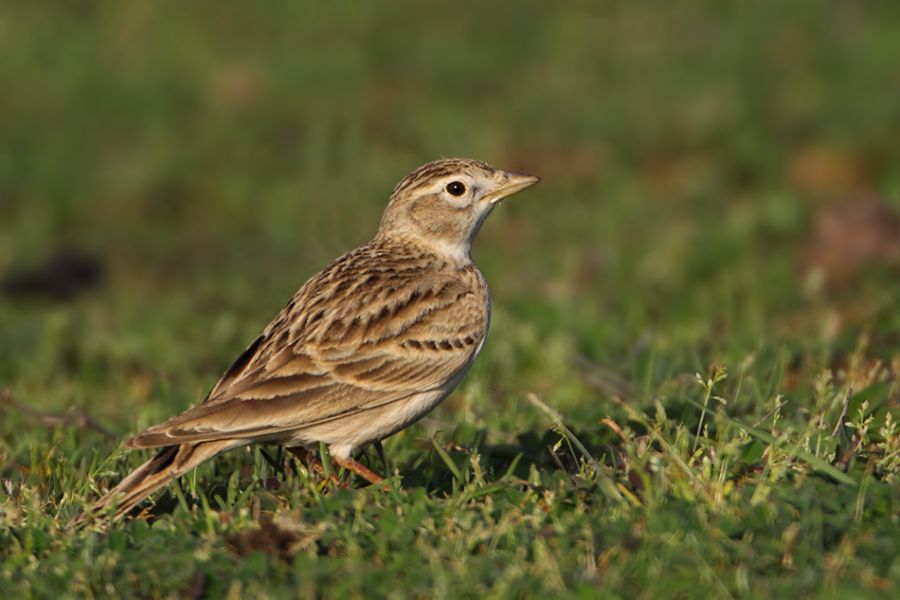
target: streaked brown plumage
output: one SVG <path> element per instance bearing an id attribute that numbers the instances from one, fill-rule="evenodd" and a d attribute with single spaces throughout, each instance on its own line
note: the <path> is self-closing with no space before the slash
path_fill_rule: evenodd
<path id="1" fill-rule="evenodd" d="M 115 504 L 115 517 L 127 512 L 149 494 L 218 453 L 254 442 L 280 443 L 288 447 L 316 447 L 324 441 L 333 460 L 375 482 L 379 478 L 351 459 L 353 450 L 382 439 L 417 421 L 448 395 L 464 375 L 481 348 L 490 321 L 490 300 L 485 282 L 469 256 L 470 244 L 484 219 L 498 201 L 537 182 L 537 177 L 504 172 L 476 160 L 443 159 L 426 164 L 408 175 L 395 188 L 373 241 L 343 256 L 306 282 L 261 334 L 232 364 L 201 404 L 126 441 L 127 448 L 159 448 L 157 453 L 96 503 L 95 512 Z"/>

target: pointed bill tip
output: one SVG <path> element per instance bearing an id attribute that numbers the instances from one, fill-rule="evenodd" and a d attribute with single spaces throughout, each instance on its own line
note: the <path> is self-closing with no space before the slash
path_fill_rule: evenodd
<path id="1" fill-rule="evenodd" d="M 540 177 L 529 174 L 509 172 L 503 172 L 503 178 L 491 200 L 494 203 L 526 189 L 541 181 Z"/>

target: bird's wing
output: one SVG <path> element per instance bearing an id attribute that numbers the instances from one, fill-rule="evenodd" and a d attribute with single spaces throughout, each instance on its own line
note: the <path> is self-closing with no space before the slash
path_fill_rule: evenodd
<path id="1" fill-rule="evenodd" d="M 341 282 L 311 293 L 308 288 L 317 286 L 314 278 L 295 297 L 282 312 L 265 331 L 230 367 L 204 403 L 144 432 L 126 443 L 133 448 L 222 439 L 271 437 L 351 415 L 441 387 L 471 362 L 486 332 L 488 309 L 480 277 L 475 271 L 443 277 L 398 277 L 389 285 L 366 283 L 368 275 L 351 278 L 351 284 L 339 290 Z"/>

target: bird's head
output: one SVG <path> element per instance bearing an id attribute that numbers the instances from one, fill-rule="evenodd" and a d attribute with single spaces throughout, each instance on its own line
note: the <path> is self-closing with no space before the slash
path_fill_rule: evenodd
<path id="1" fill-rule="evenodd" d="M 537 183 L 540 178 L 530 175 L 502 171 L 480 161 L 458 158 L 435 160 L 420 167 L 409 174 L 395 187 L 381 221 L 378 236 L 410 239 L 438 253 L 468 259 L 471 243 L 485 218 L 499 201 Z"/>

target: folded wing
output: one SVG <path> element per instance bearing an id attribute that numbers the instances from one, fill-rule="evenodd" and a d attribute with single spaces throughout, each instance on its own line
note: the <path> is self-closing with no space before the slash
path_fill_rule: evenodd
<path id="1" fill-rule="evenodd" d="M 356 261 L 357 276 L 347 278 L 346 271 L 336 278 L 328 270 L 310 280 L 226 372 L 203 403 L 127 441 L 127 447 L 148 447 L 226 439 L 277 439 L 295 431 L 399 401 L 440 387 L 468 365 L 480 346 L 489 316 L 477 271 L 453 273 L 445 277 L 421 277 L 421 272 L 435 270 L 418 264 L 386 273 L 366 269 L 365 261 Z"/>

